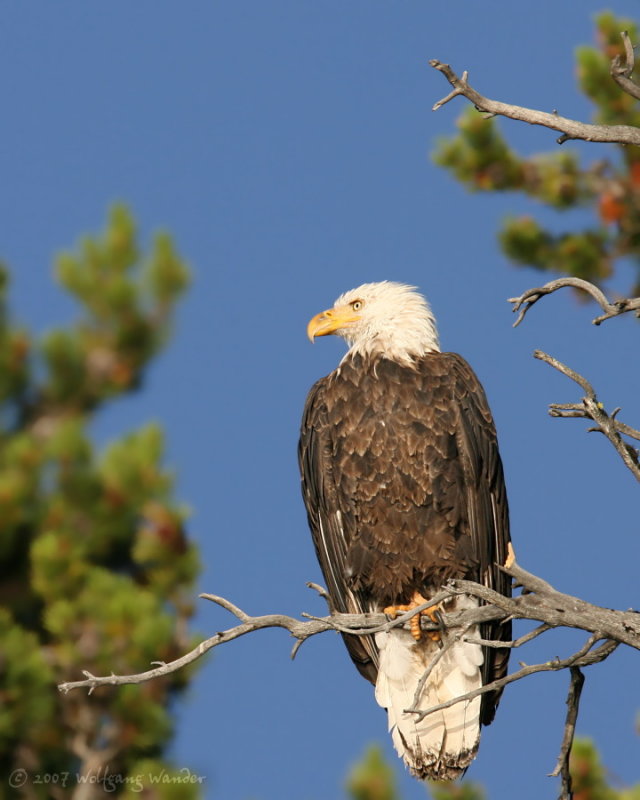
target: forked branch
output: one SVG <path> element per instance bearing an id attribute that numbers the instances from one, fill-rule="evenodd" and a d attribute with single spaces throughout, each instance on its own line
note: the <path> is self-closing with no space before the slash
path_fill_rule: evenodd
<path id="1" fill-rule="evenodd" d="M 630 77 L 633 71 L 635 64 L 635 59 L 633 46 L 627 31 L 621 33 L 625 50 L 625 57 L 615 56 L 611 64 L 610 73 L 614 81 L 628 94 L 636 99 L 640 99 L 640 88 Z"/>
<path id="2" fill-rule="evenodd" d="M 522 664 L 521 669 L 464 694 L 426 709 L 421 709 L 414 699 L 414 705 L 405 712 L 415 714 L 418 721 L 434 713 L 493 691 L 498 690 L 513 682 L 541 672 L 556 671 L 569 668 L 584 667 L 603 661 L 619 646 L 618 642 L 607 640 L 596 649 L 595 645 L 603 638 L 597 634 L 592 634 L 578 651 L 563 659 L 555 658 L 542 663 L 531 665 Z"/>
<path id="3" fill-rule="evenodd" d="M 602 432 L 610 441 L 636 479 L 640 482 L 640 454 L 637 447 L 624 440 L 623 436 L 640 441 L 640 431 L 617 419 L 620 408 L 608 413 L 597 397 L 595 390 L 585 378 L 569 367 L 546 353 L 536 350 L 534 357 L 547 363 L 578 384 L 584 392 L 584 397 L 577 403 L 552 403 L 549 407 L 550 415 L 556 417 L 587 418 L 594 422 L 596 426 L 588 430 Z M 514 326 L 520 323 L 529 309 L 542 298 L 562 288 L 569 287 L 587 292 L 600 306 L 605 313 L 592 321 L 597 325 L 608 318 L 629 312 L 634 312 L 636 316 L 640 316 L 640 298 L 633 298 L 610 302 L 605 295 L 598 287 L 583 279 L 567 277 L 552 281 L 541 287 L 536 287 L 528 290 L 519 297 L 509 299 L 514 311 L 520 312 Z"/>
<path id="4" fill-rule="evenodd" d="M 520 324 L 531 307 L 541 298 L 562 288 L 569 287 L 586 292 L 597 302 L 605 313 L 593 319 L 593 325 L 600 325 L 603 321 L 628 312 L 634 312 L 636 317 L 640 317 L 640 297 L 634 298 L 625 298 L 614 301 L 609 301 L 603 292 L 595 285 L 583 279 L 572 277 L 566 277 L 551 281 L 541 287 L 531 288 L 518 297 L 509 299 L 508 302 L 512 303 L 514 312 L 521 311 L 513 325 L 516 327 Z"/>
<path id="5" fill-rule="evenodd" d="M 618 408 L 609 414 L 598 400 L 594 389 L 586 379 L 556 359 L 541 351 L 535 350 L 534 357 L 545 362 L 576 382 L 583 388 L 585 394 L 581 402 L 564 404 L 552 403 L 549 407 L 550 416 L 559 417 L 587 418 L 596 422 L 596 427 L 588 429 L 603 433 L 610 441 L 636 479 L 640 482 L 640 459 L 638 449 L 623 439 L 621 434 L 640 440 L 640 431 L 633 428 L 617 420 Z"/>

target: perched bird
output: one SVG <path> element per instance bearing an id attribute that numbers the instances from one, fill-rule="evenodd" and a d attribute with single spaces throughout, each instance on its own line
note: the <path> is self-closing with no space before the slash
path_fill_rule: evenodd
<path id="1" fill-rule="evenodd" d="M 481 384 L 461 355 L 440 352 L 435 319 L 425 299 L 410 286 L 387 281 L 363 285 L 340 296 L 333 307 L 313 317 L 308 326 L 309 338 L 338 333 L 350 347 L 337 369 L 311 387 L 304 411 L 299 448 L 303 495 L 316 550 L 334 611 L 346 613 L 382 612 L 392 615 L 431 600 L 451 577 L 472 579 L 509 596 L 511 583 L 496 565 L 505 563 L 509 539 L 508 506 L 493 420 Z M 359 672 L 375 685 L 375 699 L 386 711 L 394 746 L 414 775 L 421 779 L 454 779 L 464 773 L 477 752 L 481 725 L 491 723 L 501 692 L 492 691 L 422 718 L 410 712 L 421 676 L 442 648 L 420 696 L 417 708 L 426 709 L 479 688 L 506 674 L 509 650 L 449 639 L 449 633 L 422 632 L 418 621 L 410 631 L 399 628 L 369 636 L 345 635 L 345 643 Z M 510 623 L 487 623 L 466 632 L 468 637 L 506 641 L 511 638 Z M 478 600 L 461 594 L 442 605 L 445 612 L 475 607 Z M 431 607 L 429 617 L 438 619 L 438 611 Z"/>

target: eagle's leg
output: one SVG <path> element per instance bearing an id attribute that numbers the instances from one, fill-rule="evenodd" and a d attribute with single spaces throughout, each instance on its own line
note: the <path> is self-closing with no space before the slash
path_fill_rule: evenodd
<path id="1" fill-rule="evenodd" d="M 442 628 L 443 623 L 439 605 L 433 605 L 421 611 L 413 616 L 409 621 L 411 634 L 416 641 L 420 641 L 422 634 L 420 619 L 423 615 L 428 617 L 435 624 Z M 400 613 L 409 612 L 429 601 L 416 591 L 413 595 L 409 604 L 392 605 L 384 608 L 382 612 L 394 618 Z M 426 635 L 431 641 L 440 642 L 441 638 L 441 631 L 427 631 Z"/>

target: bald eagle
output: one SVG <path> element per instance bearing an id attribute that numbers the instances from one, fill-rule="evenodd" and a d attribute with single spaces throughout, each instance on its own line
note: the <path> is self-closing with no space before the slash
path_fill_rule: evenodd
<path id="1" fill-rule="evenodd" d="M 493 420 L 483 390 L 473 371 L 460 355 L 440 351 L 434 316 L 424 298 L 412 287 L 388 281 L 365 284 L 340 296 L 333 307 L 313 317 L 308 326 L 309 338 L 338 333 L 350 347 L 337 369 L 311 387 L 304 411 L 299 448 L 303 495 L 317 554 L 334 611 L 348 613 L 379 612 L 415 607 L 435 596 L 449 578 L 468 578 L 509 596 L 511 583 L 496 565 L 505 563 L 509 538 L 507 498 Z M 478 750 L 481 724 L 491 723 L 501 692 L 489 692 L 418 720 L 405 710 L 412 707 L 418 682 L 448 634 L 422 633 L 416 624 L 412 632 L 397 628 L 368 637 L 344 636 L 347 649 L 359 672 L 375 685 L 375 699 L 388 713 L 388 724 L 396 750 L 414 775 L 421 779 L 454 779 L 464 773 Z M 419 707 L 426 709 L 480 687 L 506 674 L 509 651 L 459 640 L 450 646 L 436 664 L 422 692 Z M 511 638 L 510 624 L 488 623 L 468 632 L 468 637 L 507 641 Z M 443 606 L 446 611 L 475 607 L 477 600 L 461 594 Z"/>

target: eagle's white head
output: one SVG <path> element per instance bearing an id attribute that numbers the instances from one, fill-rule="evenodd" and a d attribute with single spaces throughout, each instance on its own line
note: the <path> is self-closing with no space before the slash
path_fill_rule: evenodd
<path id="1" fill-rule="evenodd" d="M 425 298 L 411 286 L 389 281 L 364 284 L 341 295 L 332 308 L 318 314 L 308 323 L 307 334 L 312 341 L 317 336 L 336 334 L 342 336 L 350 346 L 349 353 L 372 356 L 379 355 L 406 364 L 411 364 L 417 358 L 430 352 L 436 352 L 440 350 L 435 319 Z"/>

